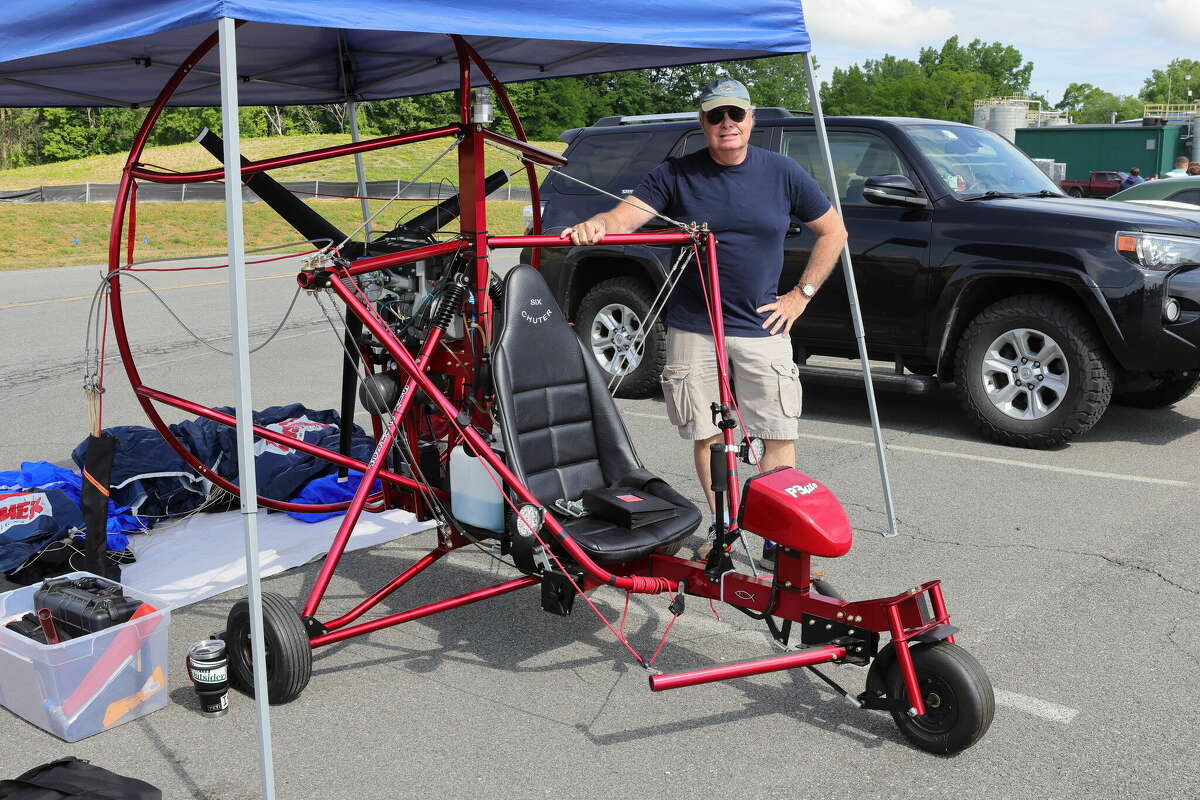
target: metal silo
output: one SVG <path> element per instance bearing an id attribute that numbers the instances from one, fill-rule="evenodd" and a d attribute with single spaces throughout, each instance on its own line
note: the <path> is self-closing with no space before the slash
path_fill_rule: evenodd
<path id="1" fill-rule="evenodd" d="M 988 128 L 991 108 L 991 105 L 984 101 L 976 100 L 972 120 L 972 125 L 982 128 Z"/>
<path id="2" fill-rule="evenodd" d="M 1011 142 L 1015 142 L 1015 132 L 1018 127 L 1026 127 L 1027 105 L 998 105 L 991 109 L 988 128 Z"/>
<path id="3" fill-rule="evenodd" d="M 1198 106 L 1198 113 L 1191 118 L 1191 134 L 1192 138 L 1191 147 L 1192 151 L 1191 158 L 1192 161 L 1200 161 L 1200 106 Z"/>

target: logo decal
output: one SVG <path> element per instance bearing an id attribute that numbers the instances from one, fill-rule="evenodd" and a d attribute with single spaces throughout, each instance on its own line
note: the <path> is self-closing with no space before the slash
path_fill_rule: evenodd
<path id="1" fill-rule="evenodd" d="M 743 590 L 736 590 L 734 593 L 735 597 L 746 601 L 753 602 L 757 601 L 755 595 L 747 591 Z"/>
<path id="2" fill-rule="evenodd" d="M 793 498 L 809 495 L 819 489 L 820 485 L 814 481 L 803 485 L 794 485 L 786 488 L 783 490 Z"/>
<path id="3" fill-rule="evenodd" d="M 337 427 L 335 426 L 313 421 L 305 415 L 297 418 L 292 418 L 276 423 L 268 424 L 266 428 L 294 439 L 306 440 L 306 434 L 311 431 L 328 429 Z M 287 455 L 292 453 L 295 449 L 273 442 L 261 439 L 255 443 L 255 456 L 260 455 L 265 452 L 280 455 Z"/>
<path id="4" fill-rule="evenodd" d="M 543 313 L 536 315 L 532 314 L 526 309 L 521 309 L 521 317 L 532 324 L 541 324 L 549 320 L 552 315 L 552 309 L 546 308 Z M 545 306 L 542 298 L 531 298 L 529 302 L 530 307 L 536 307 L 541 308 Z"/>
<path id="5" fill-rule="evenodd" d="M 27 523 L 40 517 L 52 513 L 50 503 L 45 493 L 23 493 L 0 494 L 0 534 L 6 532 L 9 528 Z"/>

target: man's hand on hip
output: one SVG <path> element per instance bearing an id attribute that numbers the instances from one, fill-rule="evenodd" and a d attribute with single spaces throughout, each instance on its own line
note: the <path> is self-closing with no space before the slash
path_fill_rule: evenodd
<path id="1" fill-rule="evenodd" d="M 777 297 L 776 301 L 757 308 L 758 313 L 771 312 L 761 326 L 773 335 L 778 334 L 787 335 L 796 319 L 800 317 L 809 303 L 809 299 L 796 288 L 786 294 Z"/>

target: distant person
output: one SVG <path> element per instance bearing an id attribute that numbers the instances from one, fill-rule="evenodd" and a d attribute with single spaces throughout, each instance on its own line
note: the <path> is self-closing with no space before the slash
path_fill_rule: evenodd
<path id="1" fill-rule="evenodd" d="M 1140 167 L 1133 167 L 1127 175 L 1122 180 L 1119 186 L 1120 191 L 1145 182 L 1145 179 L 1140 176 Z"/>
<path id="2" fill-rule="evenodd" d="M 1189 163 L 1187 170 L 1187 176 L 1200 176 L 1200 161 L 1194 161 Z"/>
<path id="3" fill-rule="evenodd" d="M 1163 178 L 1169 178 L 1186 177 L 1188 173 L 1189 160 L 1187 156 L 1180 156 L 1175 159 L 1175 168 L 1163 174 Z"/>

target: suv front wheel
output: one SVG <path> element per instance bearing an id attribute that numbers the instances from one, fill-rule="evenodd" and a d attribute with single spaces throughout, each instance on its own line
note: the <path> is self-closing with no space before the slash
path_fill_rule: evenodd
<path id="1" fill-rule="evenodd" d="M 666 362 L 666 330 L 661 318 L 647 329 L 646 324 L 654 291 L 645 281 L 629 276 L 621 276 L 605 280 L 593 287 L 584 297 L 575 316 L 577 333 L 590 348 L 597 361 L 611 379 L 617 377 L 616 396 L 626 398 L 644 398 L 652 395 L 658 388 L 660 374 Z"/>
<path id="2" fill-rule="evenodd" d="M 1024 447 L 1043 448 L 1060 445 L 1092 428 L 1108 407 L 1113 393 L 1113 372 L 1101 340 L 1080 313 L 1062 301 L 1042 295 L 1025 295 L 1004 299 L 986 308 L 973 320 L 959 343 L 955 377 L 963 406 L 982 433 L 1000 443 Z"/>

